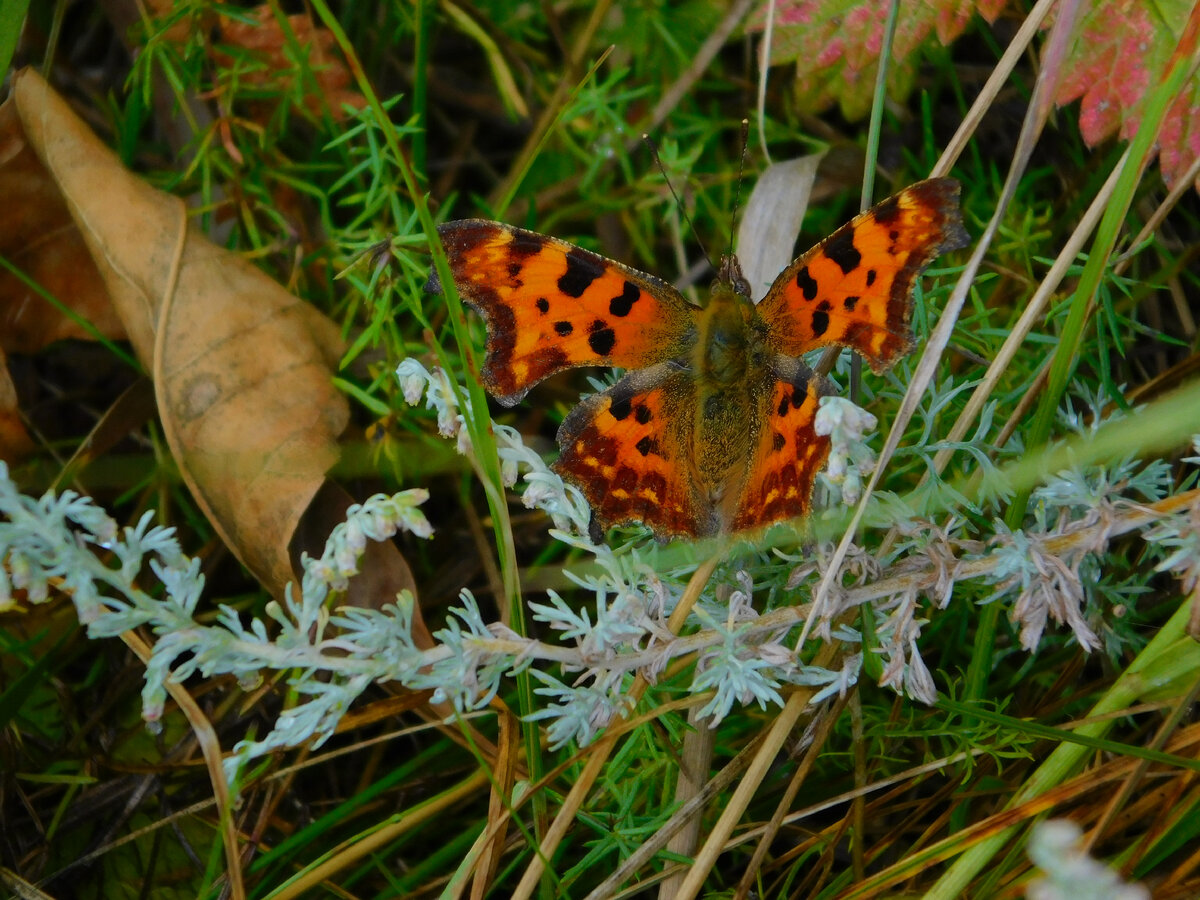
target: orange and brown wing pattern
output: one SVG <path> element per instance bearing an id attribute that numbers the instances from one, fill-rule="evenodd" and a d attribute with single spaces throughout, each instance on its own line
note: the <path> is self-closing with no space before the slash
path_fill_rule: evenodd
<path id="1" fill-rule="evenodd" d="M 643 522 L 661 539 L 673 536 L 697 537 L 716 533 L 719 525 L 714 511 L 698 494 L 692 462 L 691 432 L 695 405 L 695 385 L 689 371 L 669 361 L 627 375 L 610 389 L 584 399 L 564 420 L 557 435 L 562 454 L 552 467 L 581 490 L 593 512 L 593 532 L 624 523 Z"/>
<path id="2" fill-rule="evenodd" d="M 805 515 L 809 512 L 812 492 L 817 474 L 824 465 L 830 449 L 830 439 L 815 432 L 813 423 L 821 396 L 833 393 L 833 388 L 799 359 L 778 356 L 772 366 L 773 378 L 760 397 L 762 425 L 730 528 L 733 532 L 751 529 L 778 521 Z"/>
<path id="3" fill-rule="evenodd" d="M 642 368 L 686 354 L 695 337 L 696 309 L 676 290 L 660 280 L 557 239 L 491 221 L 461 220 L 438 226 L 458 291 L 487 321 L 487 355 L 481 377 L 484 386 L 505 405 L 516 404 L 535 383 L 565 368 L 588 365 Z M 432 293 L 442 289 L 435 275 L 425 287 Z"/>
<path id="4" fill-rule="evenodd" d="M 858 351 L 878 373 L 909 352 L 913 343 L 910 326 L 912 288 L 921 271 L 941 253 L 965 246 L 970 241 L 962 223 L 958 182 L 947 177 L 918 182 L 855 218 L 798 259 L 779 275 L 757 309 L 769 328 L 767 341 L 774 351 L 794 357 L 824 345 L 838 344 Z"/>

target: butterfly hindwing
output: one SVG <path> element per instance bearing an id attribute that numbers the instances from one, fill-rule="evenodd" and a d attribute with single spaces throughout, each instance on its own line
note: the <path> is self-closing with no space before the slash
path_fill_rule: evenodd
<path id="1" fill-rule="evenodd" d="M 692 433 L 695 403 L 695 382 L 687 368 L 673 361 L 628 374 L 611 388 L 586 398 L 565 417 L 557 436 L 562 454 L 552 467 L 581 490 L 592 509 L 595 523 L 602 528 L 630 522 L 643 522 L 660 537 L 709 535 L 719 528 L 715 510 L 700 496 L 692 463 Z"/>
<path id="2" fill-rule="evenodd" d="M 921 271 L 941 253 L 967 245 L 969 238 L 962 224 L 958 181 L 939 177 L 914 184 L 859 216 L 793 262 L 777 278 L 757 309 L 769 328 L 767 342 L 773 351 L 793 357 L 824 345 L 839 344 L 859 352 L 878 373 L 909 352 L 913 343 L 910 326 L 912 288 Z"/>
<path id="3" fill-rule="evenodd" d="M 820 397 L 833 393 L 832 386 L 797 358 L 777 356 L 771 364 L 771 377 L 757 398 L 760 426 L 729 530 L 736 532 L 807 514 L 817 473 L 824 465 L 830 449 L 830 438 L 816 433 L 814 423 Z"/>
<path id="4" fill-rule="evenodd" d="M 656 278 L 557 239 L 491 221 L 462 219 L 438 227 L 458 289 L 465 301 L 481 313 L 487 324 L 487 355 L 481 377 L 485 388 L 507 406 L 517 403 L 532 385 L 563 369 L 585 365 L 643 368 L 686 354 L 695 337 L 696 309 L 677 290 Z M 433 293 L 441 289 L 435 274 L 425 288 Z"/>

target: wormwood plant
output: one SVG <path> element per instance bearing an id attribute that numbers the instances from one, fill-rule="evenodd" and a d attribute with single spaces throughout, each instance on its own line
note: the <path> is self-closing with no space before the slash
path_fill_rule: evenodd
<path id="1" fill-rule="evenodd" d="M 1064 470 L 1034 492 L 1031 527 L 1010 531 L 1000 521 L 989 545 L 963 536 L 963 521 L 939 528 L 908 510 L 895 551 L 887 561 L 856 549 L 849 568 L 858 583 L 844 590 L 814 630 L 844 647 L 837 670 L 803 664 L 783 639 L 812 608 L 786 605 L 761 613 L 752 604 L 756 591 L 769 597 L 807 592 L 824 573 L 820 551 L 815 566 L 784 557 L 743 561 L 728 572 L 737 587 L 720 598 L 704 596 L 692 612 L 697 630 L 681 639 L 664 626 L 686 586 L 680 574 L 663 573 L 635 548 L 614 549 L 588 540 L 588 506 L 509 426 L 495 425 L 507 484 L 524 479 L 523 503 L 552 517 L 552 537 L 593 557 L 594 573 L 572 579 L 593 595 L 593 605 L 575 609 L 552 590 L 547 603 L 529 602 L 534 617 L 559 635 L 560 645 L 540 642 L 484 620 L 472 594 L 465 590 L 433 649 L 421 650 L 412 639 L 412 594 L 403 592 L 381 610 L 339 608 L 335 601 L 357 569 L 366 541 L 387 540 L 399 529 L 427 538 L 432 529 L 418 508 L 428 495 L 419 489 L 354 505 L 317 560 L 305 556 L 303 582 L 246 627 L 234 610 L 223 606 L 213 625 L 195 619 L 204 581 L 197 562 L 184 556 L 170 529 L 152 525 L 152 512 L 122 533 L 102 509 L 71 491 L 34 500 L 19 494 L 0 462 L 0 611 L 12 607 L 14 588 L 35 604 L 47 601 L 52 583 L 71 597 L 92 638 L 112 637 L 144 625 L 157 635 L 143 693 L 143 716 L 151 724 L 160 718 L 168 680 L 228 673 L 250 684 L 272 671 L 295 671 L 288 684 L 305 700 L 285 711 L 266 738 L 240 742 L 228 762 L 231 781 L 238 765 L 275 749 L 328 738 L 356 698 L 374 681 L 392 680 L 450 702 L 460 714 L 485 708 L 504 687 L 503 678 L 546 662 L 578 675 L 569 685 L 545 668 L 532 668 L 545 704 L 530 719 L 547 721 L 551 747 L 587 743 L 626 709 L 628 678 L 637 671 L 655 677 L 678 658 L 696 656 L 695 675 L 687 690 L 707 697 L 698 715 L 716 728 L 736 703 L 783 704 L 782 685 L 815 686 L 812 705 L 846 692 L 863 673 L 863 635 L 840 619 L 864 603 L 875 611 L 874 652 L 883 663 L 879 681 L 928 704 L 937 701 L 936 686 L 919 650 L 927 600 L 940 609 L 972 579 L 984 597 L 1007 608 L 1027 651 L 1036 650 L 1048 622 L 1068 626 L 1081 647 L 1117 655 L 1130 637 L 1111 631 L 1103 642 L 1096 629 L 1112 627 L 1101 613 L 1104 596 L 1121 595 L 1104 564 L 1112 540 L 1133 530 L 1148 536 L 1147 562 L 1178 575 L 1190 592 L 1200 578 L 1200 518 L 1193 507 L 1153 509 L 1171 493 L 1171 471 L 1166 462 L 1125 459 L 1107 467 Z M 435 408 L 442 435 L 458 438 L 460 452 L 472 452 L 446 376 L 407 359 L 398 369 L 406 399 Z M 816 428 L 834 433 L 832 470 L 853 470 L 866 455 L 859 429 L 871 419 L 842 398 L 827 398 Z M 147 567 L 161 585 L 158 599 L 137 585 Z M 883 498 L 876 514 L 895 517 L 901 498 Z M 112 554 L 116 567 L 97 556 Z"/>
<path id="2" fill-rule="evenodd" d="M 431 649 L 418 649 L 412 634 L 413 597 L 406 591 L 380 610 L 338 608 L 335 601 L 356 569 L 367 540 L 386 540 L 399 529 L 427 538 L 431 529 L 418 507 L 427 498 L 423 490 L 376 497 L 351 509 L 318 559 L 305 558 L 302 583 L 247 626 L 226 606 L 209 625 L 195 617 L 205 584 L 197 562 L 183 555 L 170 529 L 152 525 L 150 512 L 124 531 L 89 499 L 69 491 L 35 500 L 19 494 L 0 463 L 0 611 L 13 606 L 15 589 L 29 602 L 44 603 L 53 587 L 71 597 L 90 636 L 102 639 L 147 626 L 157 637 L 147 664 L 142 714 L 151 725 L 161 717 L 168 681 L 180 683 L 192 675 L 232 674 L 248 687 L 272 672 L 291 672 L 288 683 L 300 700 L 280 715 L 265 738 L 240 741 L 225 764 L 231 782 L 243 763 L 279 748 L 327 739 L 366 687 L 383 679 L 434 692 L 435 703 L 449 701 L 460 714 L 484 708 L 506 687 L 504 679 L 528 668 L 544 703 L 530 718 L 546 722 L 552 747 L 586 742 L 628 710 L 627 686 L 634 671 L 654 679 L 680 658 L 695 657 L 694 675 L 686 689 L 705 699 L 698 716 L 714 729 L 736 704 L 783 705 L 782 686 L 811 686 L 813 705 L 849 690 L 863 674 L 864 657 L 875 653 L 883 664 L 877 680 L 928 704 L 937 701 L 935 682 L 921 656 L 920 631 L 952 595 L 971 590 L 1008 609 L 1026 650 L 1036 650 L 1048 622 L 1067 625 L 1082 648 L 1118 655 L 1131 636 L 1117 633 L 1103 610 L 1106 599 L 1133 600 L 1114 579 L 1112 542 L 1135 530 L 1146 540 L 1146 562 L 1176 574 L 1190 592 L 1200 583 L 1200 519 L 1196 504 L 1163 503 L 1172 489 L 1169 467 L 1159 460 L 1065 469 L 1034 492 L 1030 526 L 1010 532 L 1001 522 L 988 543 L 966 537 L 961 520 L 939 528 L 909 510 L 890 560 L 856 550 L 847 568 L 856 576 L 814 630 L 841 649 L 837 668 L 804 665 L 784 640 L 812 606 L 753 607 L 754 596 L 782 597 L 811 586 L 823 575 L 824 551 L 813 566 L 788 559 L 738 556 L 727 574 L 738 587 L 721 597 L 706 596 L 691 610 L 695 631 L 681 639 L 665 627 L 665 617 L 681 599 L 683 579 L 652 564 L 635 547 L 616 551 L 587 539 L 587 507 L 508 426 L 495 425 L 507 483 L 525 480 L 524 504 L 544 510 L 554 522 L 553 537 L 593 557 L 594 573 L 574 580 L 593 596 L 593 605 L 575 609 L 552 591 L 548 603 L 529 602 L 535 618 L 558 634 L 558 644 L 537 641 L 485 620 L 467 590 Z M 398 369 L 406 399 L 435 408 L 441 432 L 472 452 L 447 376 L 407 359 Z M 825 405 L 818 428 L 834 430 L 835 469 L 862 464 L 861 429 L 868 419 L 835 397 Z M 862 605 L 876 623 L 865 655 L 862 634 L 845 623 L 843 614 Z M 903 501 L 884 497 L 877 512 L 894 518 Z M 1086 862 L 1102 885 L 1112 876 Z M 147 568 L 162 591 L 146 591 Z M 570 683 L 554 673 L 579 673 Z"/>

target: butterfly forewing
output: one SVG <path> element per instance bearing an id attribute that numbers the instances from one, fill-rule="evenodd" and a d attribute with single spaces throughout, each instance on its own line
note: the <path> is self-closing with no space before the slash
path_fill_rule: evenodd
<path id="1" fill-rule="evenodd" d="M 485 387 L 504 404 L 513 405 L 537 382 L 563 369 L 583 365 L 643 368 L 686 353 L 695 336 L 694 320 L 697 310 L 679 292 L 656 278 L 554 238 L 485 220 L 461 220 L 438 226 L 459 293 L 487 322 L 487 355 L 481 376 Z M 431 279 L 426 290 L 441 290 L 436 278 Z"/>
<path id="2" fill-rule="evenodd" d="M 777 278 L 757 309 L 769 328 L 767 341 L 774 351 L 795 357 L 824 345 L 836 344 L 857 350 L 878 373 L 912 350 L 911 295 L 918 274 L 941 253 L 966 245 L 969 239 L 962 225 L 958 183 L 949 178 L 920 181 L 862 214 L 794 261 Z"/>

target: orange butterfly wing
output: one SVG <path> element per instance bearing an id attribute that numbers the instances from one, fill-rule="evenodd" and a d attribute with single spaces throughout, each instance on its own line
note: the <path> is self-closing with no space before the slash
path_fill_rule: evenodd
<path id="1" fill-rule="evenodd" d="M 480 378 L 488 391 L 505 405 L 514 405 L 535 383 L 566 368 L 588 365 L 641 369 L 686 354 L 695 340 L 696 309 L 674 288 L 656 278 L 557 239 L 491 221 L 463 219 L 438 226 L 457 288 L 465 301 L 483 315 L 487 326 L 486 361 Z M 425 288 L 432 293 L 442 290 L 435 273 Z"/>
<path id="2" fill-rule="evenodd" d="M 910 326 L 912 289 L 921 271 L 941 253 L 968 245 L 969 238 L 962 224 L 958 182 L 947 177 L 918 182 L 855 218 L 792 263 L 779 275 L 757 309 L 768 327 L 767 345 L 777 352 L 794 357 L 824 345 L 837 344 L 857 350 L 878 373 L 911 351 L 913 341 Z"/>
<path id="3" fill-rule="evenodd" d="M 779 356 L 771 362 L 771 377 L 758 396 L 760 427 L 751 459 L 729 530 L 736 532 L 807 514 L 810 508 L 811 496 L 817 474 L 824 465 L 830 449 L 830 439 L 815 432 L 813 424 L 821 396 L 834 393 L 832 385 L 818 376 L 803 362 L 794 358 Z"/>
<path id="4" fill-rule="evenodd" d="M 629 374 L 605 391 L 587 397 L 566 416 L 557 435 L 561 453 L 552 467 L 582 491 L 593 512 L 593 533 L 617 524 L 644 522 L 660 539 L 670 536 L 694 537 L 715 534 L 720 525 L 714 508 L 700 496 L 693 464 L 694 451 L 692 444 L 696 384 L 690 371 L 676 362 L 666 362 Z"/>

